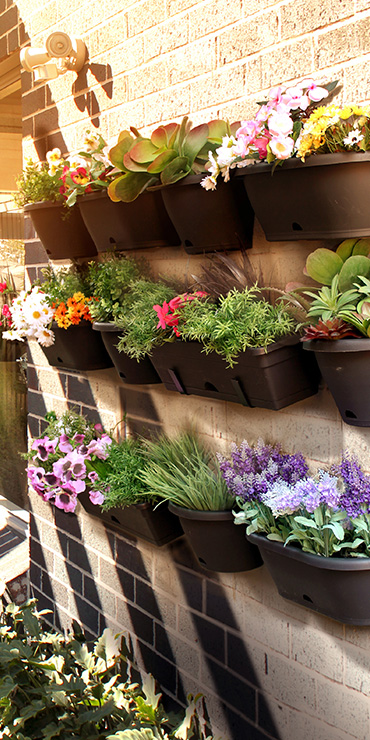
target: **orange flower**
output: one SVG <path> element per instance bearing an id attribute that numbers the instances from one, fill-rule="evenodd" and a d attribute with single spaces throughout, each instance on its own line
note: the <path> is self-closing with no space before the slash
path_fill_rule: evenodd
<path id="1" fill-rule="evenodd" d="M 83 293 L 77 292 L 67 300 L 67 306 L 64 302 L 60 303 L 55 312 L 54 318 L 60 328 L 67 328 L 72 325 L 78 325 L 82 319 L 89 321 L 93 321 L 87 303 L 93 300 L 89 297 L 85 297 Z"/>

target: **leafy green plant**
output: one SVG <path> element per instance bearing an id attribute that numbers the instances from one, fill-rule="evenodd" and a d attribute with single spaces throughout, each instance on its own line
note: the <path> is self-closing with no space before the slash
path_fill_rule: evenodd
<path id="1" fill-rule="evenodd" d="M 66 635 L 48 629 L 42 620 L 48 611 L 37 612 L 34 599 L 22 605 L 10 604 L 0 614 L 0 737 L 18 740 L 73 740 L 81 737 L 87 740 L 139 740 L 169 740 L 176 737 L 185 740 L 206 740 L 197 709 L 202 696 L 188 697 L 188 706 L 184 718 L 166 713 L 160 702 L 162 693 L 155 693 L 155 680 L 150 674 L 137 682 L 131 682 L 125 641 L 122 636 L 115 637 L 108 629 L 89 647 L 85 637 L 76 623 L 73 623 L 73 631 Z"/>
<path id="2" fill-rule="evenodd" d="M 59 178 L 61 173 L 58 171 L 50 175 L 48 164 L 44 163 L 35 162 L 28 160 L 22 173 L 16 181 L 18 192 L 14 194 L 14 201 L 18 207 L 23 207 L 28 204 L 44 201 L 63 202 L 63 197 L 60 190 L 61 183 Z"/>
<path id="3" fill-rule="evenodd" d="M 143 261 L 139 262 L 131 258 L 121 255 L 108 254 L 101 262 L 90 262 L 88 272 L 92 293 L 95 299 L 94 303 L 91 305 L 90 312 L 94 320 L 100 322 L 114 322 L 117 315 L 120 315 L 122 303 L 126 294 L 130 289 L 133 282 L 138 280 L 139 278 L 147 269 Z"/>
<path id="4" fill-rule="evenodd" d="M 64 303 L 76 293 L 83 293 L 88 296 L 91 295 L 91 286 L 88 274 L 82 269 L 74 265 L 70 267 L 63 268 L 56 270 L 50 266 L 42 269 L 43 281 L 37 281 L 35 284 L 40 286 L 42 290 L 48 297 L 50 305 Z"/>
<path id="5" fill-rule="evenodd" d="M 143 450 L 142 443 L 138 440 L 129 438 L 118 442 L 113 442 L 109 449 L 106 471 L 101 477 L 98 484 L 100 490 L 104 495 L 104 501 L 101 506 L 104 511 L 116 507 L 123 507 L 142 502 L 144 496 L 146 501 L 153 498 L 149 493 L 146 486 L 140 478 L 141 471 L 147 462 Z"/>
<path id="6" fill-rule="evenodd" d="M 334 252 L 326 248 L 320 248 L 308 255 L 305 267 L 305 272 L 314 280 L 325 285 L 330 286 L 335 276 L 338 276 L 338 288 L 342 292 L 352 289 L 356 280 L 359 276 L 370 277 L 370 260 L 368 256 L 370 252 L 370 238 L 363 239 L 348 239 L 341 243 Z"/>
<path id="7" fill-rule="evenodd" d="M 120 331 L 120 338 L 117 349 L 138 360 L 152 351 L 153 347 L 166 341 L 166 336 L 160 328 L 157 316 L 153 309 L 153 305 L 160 304 L 177 296 L 178 290 L 161 281 L 155 282 L 149 280 L 141 279 L 132 284 L 130 291 L 123 298 L 121 305 L 121 310 L 116 312 L 115 323 Z"/>
<path id="8" fill-rule="evenodd" d="M 229 125 L 227 121 L 216 120 L 192 128 L 186 115 L 180 123 L 170 123 L 159 127 L 151 134 L 150 138 L 141 136 L 138 130 L 133 127 L 129 131 L 124 129 L 119 136 L 118 143 L 111 149 L 109 154 L 112 164 L 123 173 L 116 177 L 109 186 L 108 192 L 112 200 L 129 202 L 137 198 L 147 187 L 160 184 L 172 185 L 189 174 L 199 174 L 205 172 L 209 153 L 221 144 L 223 136 L 234 133 L 239 126 L 239 122 Z"/>
<path id="9" fill-rule="evenodd" d="M 225 358 L 229 366 L 233 366 L 237 360 L 238 355 L 249 347 L 265 347 L 281 338 L 295 332 L 297 324 L 295 320 L 280 301 L 273 305 L 261 297 L 261 288 L 255 287 L 241 291 L 233 289 L 216 304 L 204 299 L 196 299 L 190 302 L 186 302 L 181 308 L 178 329 L 183 340 L 196 340 L 202 343 L 206 354 L 214 351 Z"/>
<path id="10" fill-rule="evenodd" d="M 150 495 L 158 499 L 169 501 L 179 506 L 196 510 L 224 510 L 231 509 L 235 502 L 233 497 L 227 492 L 226 484 L 223 478 L 216 457 L 200 441 L 194 433 L 186 432 L 174 439 L 164 435 L 155 440 L 151 440 L 144 443 L 147 456 L 147 464 L 140 474 L 140 478 L 145 485 Z"/>
<path id="11" fill-rule="evenodd" d="M 312 318 L 317 319 L 316 323 L 305 328 L 305 339 L 314 339 L 318 338 L 337 339 L 346 336 L 355 336 L 362 335 L 366 337 L 370 337 L 370 280 L 361 276 L 357 277 L 360 282 L 354 284 L 353 288 L 342 292 L 338 289 L 339 275 L 335 274 L 330 287 L 325 286 L 316 293 L 309 291 L 305 291 L 306 295 L 310 296 L 313 300 L 307 314 L 307 322 Z"/>

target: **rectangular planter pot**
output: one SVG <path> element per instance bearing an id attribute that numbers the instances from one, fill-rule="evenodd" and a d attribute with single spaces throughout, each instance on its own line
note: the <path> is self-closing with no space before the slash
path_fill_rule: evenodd
<path id="1" fill-rule="evenodd" d="M 161 381 L 148 355 L 139 361 L 130 357 L 123 352 L 118 352 L 117 345 L 120 335 L 120 329 L 113 324 L 105 322 L 93 322 L 93 330 L 100 332 L 104 345 L 109 355 L 120 378 L 126 383 L 135 385 L 161 383 Z"/>
<path id="2" fill-rule="evenodd" d="M 262 560 L 256 547 L 246 542 L 244 528 L 234 524 L 234 517 L 231 511 L 213 511 L 191 510 L 169 502 L 169 510 L 178 516 L 187 539 L 200 565 L 207 570 L 218 572 L 240 572 L 252 570 L 262 565 Z"/>
<path id="3" fill-rule="evenodd" d="M 60 328 L 54 322 L 51 327 L 55 334 L 55 343 L 49 347 L 41 347 L 48 360 L 50 365 L 63 368 L 83 371 L 88 370 L 94 370 L 112 367 L 112 362 L 106 350 L 99 333 L 93 331 L 91 323 L 84 320 L 80 324 L 68 327 L 68 329 Z"/>
<path id="4" fill-rule="evenodd" d="M 34 227 L 50 259 L 55 259 L 97 256 L 97 251 L 95 245 L 84 223 L 78 205 L 68 208 L 59 203 L 45 201 L 24 206 L 24 211 L 30 215 Z"/>
<path id="5" fill-rule="evenodd" d="M 344 422 L 352 426 L 365 427 L 370 427 L 370 406 L 369 385 L 370 363 L 370 339 L 363 337 L 359 338 L 347 338 L 336 340 L 312 340 L 303 342 L 303 348 L 311 353 L 314 353 L 323 377 L 329 388 Z"/>
<path id="6" fill-rule="evenodd" d="M 197 342 L 181 342 L 167 343 L 154 349 L 152 355 L 152 362 L 167 389 L 186 394 L 193 394 L 242 404 L 246 406 L 267 408 L 277 410 L 312 395 L 317 392 L 318 382 L 318 371 L 316 362 L 307 363 L 299 337 L 293 336 L 272 344 L 265 350 L 261 348 L 248 349 L 239 355 L 238 362 L 232 369 L 228 368 L 225 360 L 214 352 L 207 355 L 202 351 L 202 345 Z"/>
<path id="7" fill-rule="evenodd" d="M 154 191 L 144 191 L 137 200 L 128 203 L 122 202 L 113 202 L 105 192 L 98 191 L 84 195 L 78 201 L 79 206 L 84 223 L 96 246 L 98 252 L 110 250 L 128 250 L 153 247 L 175 246 L 179 244 L 179 238 L 165 210 L 160 192 Z"/>
<path id="8" fill-rule="evenodd" d="M 249 166 L 245 170 L 244 181 L 247 194 L 268 241 L 330 238 L 331 239 L 344 239 L 348 237 L 362 237 L 370 235 L 370 210 L 368 204 L 368 194 L 370 183 L 370 153 L 347 153 L 310 155 L 304 163 L 295 158 L 284 161 L 272 171 L 272 165 L 263 163 Z"/>
<path id="9" fill-rule="evenodd" d="M 233 175 L 229 183 L 219 182 L 215 191 L 207 191 L 201 187 L 200 182 L 205 175 L 190 175 L 173 185 L 164 187 L 160 190 L 167 211 L 181 239 L 182 245 L 187 253 L 192 254 L 228 249 L 252 248 L 252 242 L 254 215 L 243 185 L 243 180 Z"/>
<path id="10" fill-rule="evenodd" d="M 294 602 L 346 624 L 359 625 L 370 625 L 370 558 L 329 558 L 305 552 L 295 547 L 272 541 L 261 535 L 252 534 L 246 536 L 249 542 L 258 546 L 263 560 L 269 571 L 281 596 Z"/>
<path id="11" fill-rule="evenodd" d="M 183 535 L 183 531 L 178 517 L 171 513 L 168 509 L 167 504 L 161 504 L 158 508 L 154 509 L 152 504 L 148 502 L 128 506 L 123 508 L 117 507 L 113 508 L 108 511 L 104 511 L 98 506 L 93 504 L 90 500 L 87 491 L 79 495 L 79 500 L 85 510 L 90 514 L 98 518 L 107 524 L 113 526 L 127 534 L 143 539 L 158 546 L 162 546 Z"/>

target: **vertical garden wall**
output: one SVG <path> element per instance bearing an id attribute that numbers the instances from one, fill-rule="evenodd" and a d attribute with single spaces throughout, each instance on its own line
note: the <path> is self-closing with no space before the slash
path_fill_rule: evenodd
<path id="1" fill-rule="evenodd" d="M 196 563 L 183 539 L 161 549 L 125 536 L 81 511 L 77 516 L 53 511 L 35 495 L 31 495 L 31 584 L 41 606 L 52 609 L 58 626 L 77 618 L 94 635 L 106 624 L 129 631 L 138 663 L 155 674 L 166 691 L 181 702 L 188 691 L 204 690 L 215 733 L 231 738 L 290 740 L 364 740 L 369 737 L 369 685 L 370 629 L 347 627 L 281 599 L 265 568 L 242 574 L 209 574 Z M 86 129 L 99 129 L 110 142 L 130 124 L 149 132 L 157 125 L 189 114 L 194 124 L 220 116 L 231 120 L 249 118 L 271 86 L 310 77 L 341 81 L 340 101 L 364 102 L 370 97 L 368 40 L 370 27 L 370 2 L 364 0 L 288 2 L 237 0 L 232 4 L 223 0 L 123 0 L 111 1 L 57 0 L 42 5 L 22 0 L 7 7 L 0 3 L 0 21 L 17 12 L 32 45 L 41 45 L 50 30 L 62 30 L 82 37 L 89 49 L 89 62 L 77 78 L 72 72 L 48 83 L 34 84 L 29 73 L 22 73 L 24 156 L 41 159 L 56 145 L 64 152 L 77 148 Z M 175 431 L 188 421 L 197 423 L 200 435 L 218 451 L 227 452 L 231 441 L 264 439 L 281 442 L 288 451 L 302 451 L 312 462 L 336 461 L 343 447 L 357 452 L 368 471 L 370 430 L 351 427 L 342 423 L 329 391 L 322 385 L 317 395 L 276 412 L 168 392 L 162 385 L 131 387 L 119 381 L 113 369 L 82 373 L 51 368 L 37 344 L 29 343 L 28 401 L 30 434 L 39 435 L 46 410 L 59 411 L 72 406 L 111 428 L 126 415 L 127 432 Z M 307 253 L 326 242 L 266 242 L 259 224 L 255 223 L 251 263 L 280 288 L 289 280 L 300 280 Z M 192 275 L 202 262 L 202 256 L 190 256 L 180 247 L 146 249 L 145 256 L 158 274 Z M 47 256 L 27 219 L 27 270 L 31 282 L 47 262 Z"/>

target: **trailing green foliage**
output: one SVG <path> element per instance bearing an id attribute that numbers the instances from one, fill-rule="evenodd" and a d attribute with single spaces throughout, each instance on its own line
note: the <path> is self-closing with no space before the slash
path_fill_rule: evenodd
<path id="1" fill-rule="evenodd" d="M 34 283 L 40 285 L 42 291 L 46 293 L 50 302 L 50 305 L 64 303 L 76 293 L 80 292 L 87 296 L 91 296 L 91 287 L 88 274 L 83 269 L 79 269 L 76 265 L 69 267 L 60 269 L 56 271 L 50 266 L 42 269 L 44 280 Z"/>
<path id="2" fill-rule="evenodd" d="M 102 505 L 102 510 L 108 510 L 115 507 L 123 507 L 142 502 L 144 496 L 146 501 L 151 500 L 151 496 L 146 486 L 140 478 L 140 474 L 146 463 L 141 441 L 129 438 L 120 442 L 113 442 L 109 449 L 109 453 L 107 469 L 107 473 L 100 478 L 99 485 L 99 490 L 104 494 L 105 499 Z"/>
<path id="3" fill-rule="evenodd" d="M 73 740 L 81 737 L 87 740 L 120 740 L 124 739 L 167 740 L 174 738 L 185 740 L 205 740 L 204 724 L 196 708 L 202 696 L 188 697 L 188 707 L 184 718 L 166 713 L 160 703 L 161 693 L 155 693 L 155 681 L 150 674 L 138 683 L 131 681 L 125 641 L 120 635 L 116 637 L 107 629 L 90 649 L 85 637 L 75 623 L 73 633 L 66 635 L 48 629 L 41 620 L 48 612 L 37 612 L 34 600 L 20 606 L 10 603 L 0 616 L 0 737 L 16 740 Z"/>
<path id="4" fill-rule="evenodd" d="M 228 493 L 225 481 L 222 477 L 216 457 L 201 443 L 194 433 L 186 432 L 174 439 L 164 435 L 155 440 L 144 442 L 148 461 L 146 467 L 142 470 L 140 477 L 150 494 L 157 499 L 163 499 L 183 507 L 196 510 L 224 510 L 231 509 L 235 502 L 234 498 Z"/>
<path id="5" fill-rule="evenodd" d="M 28 160 L 23 172 L 17 179 L 16 183 L 19 191 L 13 195 L 16 206 L 24 207 L 25 205 L 43 201 L 58 201 L 63 202 L 63 197 L 60 192 L 60 173 L 58 172 L 54 175 L 50 175 L 48 164 L 44 163 L 35 162 Z"/>
<path id="6" fill-rule="evenodd" d="M 98 322 L 115 322 L 116 316 L 120 315 L 122 303 L 126 294 L 130 289 L 132 282 L 137 281 L 146 269 L 146 267 L 143 261 L 139 262 L 131 258 L 121 255 L 119 257 L 113 254 L 109 254 L 100 262 L 90 262 L 88 271 L 89 279 L 95 300 L 90 308 L 90 312 L 94 320 Z"/>
<path id="7" fill-rule="evenodd" d="M 153 347 L 167 340 L 161 329 L 157 327 L 158 317 L 153 309 L 153 305 L 162 303 L 175 297 L 178 291 L 161 281 L 156 282 L 140 279 L 132 286 L 130 291 L 123 298 L 120 311 L 116 313 L 115 323 L 121 331 L 118 349 L 138 360 L 151 351 Z"/>
<path id="8" fill-rule="evenodd" d="M 229 366 L 233 366 L 237 360 L 238 355 L 249 347 L 266 347 L 279 339 L 295 332 L 297 323 L 281 302 L 277 302 L 275 307 L 263 298 L 257 299 L 262 292 L 257 286 L 243 291 L 231 290 L 225 297 L 221 296 L 217 305 L 208 300 L 198 299 L 185 303 L 181 308 L 178 329 L 183 340 L 196 340 L 202 343 L 207 354 L 214 351 L 225 358 Z"/>

